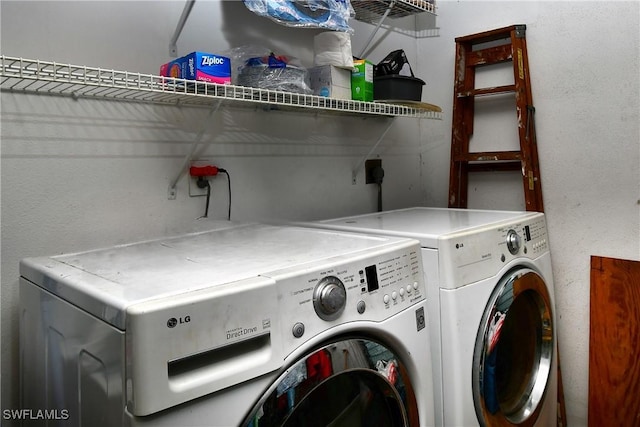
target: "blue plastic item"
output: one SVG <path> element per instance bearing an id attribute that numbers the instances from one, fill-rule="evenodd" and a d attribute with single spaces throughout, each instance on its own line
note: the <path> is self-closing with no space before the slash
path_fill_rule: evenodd
<path id="1" fill-rule="evenodd" d="M 247 8 L 260 16 L 267 17 L 285 26 L 315 28 L 321 28 L 338 31 L 353 33 L 353 29 L 348 24 L 349 19 L 354 16 L 354 12 L 349 0 L 242 0 Z"/>

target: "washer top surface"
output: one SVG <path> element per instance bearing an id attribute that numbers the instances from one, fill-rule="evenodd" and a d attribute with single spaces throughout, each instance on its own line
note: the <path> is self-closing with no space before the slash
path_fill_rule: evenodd
<path id="1" fill-rule="evenodd" d="M 439 238 L 453 233 L 474 232 L 514 221 L 518 221 L 541 214 L 534 212 L 526 212 L 460 209 L 416 207 L 340 218 L 330 220 L 318 221 L 316 224 L 322 227 L 341 230 L 410 237 L 420 240 L 422 247 L 437 248 Z"/>
<path id="2" fill-rule="evenodd" d="M 336 231 L 254 224 L 244 224 L 223 228 L 79 253 L 22 260 L 20 270 L 22 276 L 55 294 L 81 307 L 98 306 L 106 312 L 121 312 L 135 303 L 178 295 L 266 275 L 281 269 L 308 268 L 336 257 L 363 257 L 372 252 L 401 247 L 413 241 L 403 238 L 366 236 Z"/>

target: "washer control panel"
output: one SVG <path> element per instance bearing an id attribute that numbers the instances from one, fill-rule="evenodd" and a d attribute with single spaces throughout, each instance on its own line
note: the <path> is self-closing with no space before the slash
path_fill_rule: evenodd
<path id="1" fill-rule="evenodd" d="M 303 275 L 286 275 L 280 278 L 274 276 L 278 288 L 281 324 L 286 325 L 290 339 L 298 340 L 316 335 L 334 326 L 355 321 L 365 321 L 380 322 L 425 299 L 426 295 L 419 244 L 415 241 L 408 241 L 399 249 L 382 251 L 354 260 L 329 263 Z"/>
<path id="2" fill-rule="evenodd" d="M 507 250 L 511 255 L 528 256 L 526 257 L 533 258 L 548 250 L 546 226 L 544 216 L 533 220 L 515 224 L 498 229 L 499 239 L 504 238 Z M 506 262 L 507 254 L 503 254 Z"/>
<path id="3" fill-rule="evenodd" d="M 454 288 L 490 277 L 502 268 L 507 263 L 517 258 L 535 259 L 547 252 L 549 248 L 544 213 L 532 213 L 523 218 L 501 225 L 457 233 L 449 235 L 442 239 L 440 249 L 442 253 L 440 259 L 445 260 L 445 264 L 441 269 L 449 279 L 440 285 L 446 288 Z"/>

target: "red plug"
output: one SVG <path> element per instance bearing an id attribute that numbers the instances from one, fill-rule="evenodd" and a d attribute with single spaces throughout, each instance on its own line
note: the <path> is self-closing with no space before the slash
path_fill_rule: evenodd
<path id="1" fill-rule="evenodd" d="M 191 177 L 199 177 L 216 176 L 219 171 L 218 167 L 210 165 L 201 167 L 195 166 L 191 166 L 189 172 Z"/>

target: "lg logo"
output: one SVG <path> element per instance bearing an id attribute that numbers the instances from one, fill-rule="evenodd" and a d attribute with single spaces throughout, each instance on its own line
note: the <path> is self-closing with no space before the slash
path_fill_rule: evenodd
<path id="1" fill-rule="evenodd" d="M 190 316 L 184 316 L 186 317 L 174 318 L 173 317 L 167 320 L 167 327 L 169 328 L 173 328 L 177 326 L 178 324 L 182 324 L 189 323 L 191 320 Z"/>

